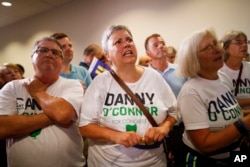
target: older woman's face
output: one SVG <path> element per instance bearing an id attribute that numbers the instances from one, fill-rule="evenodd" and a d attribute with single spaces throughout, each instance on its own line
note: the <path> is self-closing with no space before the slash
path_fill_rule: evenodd
<path id="1" fill-rule="evenodd" d="M 118 67 L 118 66 L 122 67 L 123 65 L 130 64 L 135 64 L 137 59 L 137 51 L 134 42 L 132 38 L 127 31 L 123 30 L 119 30 L 114 32 L 113 32 L 108 41 L 108 45 L 107 58 L 111 61 L 113 65 Z"/>
<path id="2" fill-rule="evenodd" d="M 245 36 L 242 35 L 237 38 L 231 41 L 228 48 L 225 50 L 229 55 L 229 57 L 233 57 L 237 59 L 243 60 L 246 56 L 248 51 L 248 45 L 247 40 Z"/>
<path id="3" fill-rule="evenodd" d="M 217 39 L 215 39 L 212 35 L 208 34 L 201 40 L 201 41 L 199 45 L 198 54 L 198 58 L 200 63 L 201 69 L 201 70 L 209 73 L 212 71 L 218 71 L 223 65 L 222 53 L 222 49 L 220 45 L 218 43 Z"/>
<path id="4" fill-rule="evenodd" d="M 5 83 L 9 82 L 13 80 L 22 79 L 22 76 L 19 70 L 15 68 L 10 67 L 6 67 L 3 71 L 3 75 L 2 79 Z"/>

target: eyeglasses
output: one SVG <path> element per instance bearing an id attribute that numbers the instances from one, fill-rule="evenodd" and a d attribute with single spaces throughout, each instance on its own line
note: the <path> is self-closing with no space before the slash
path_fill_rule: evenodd
<path id="1" fill-rule="evenodd" d="M 250 41 L 248 40 L 243 40 L 245 41 L 239 40 L 235 40 L 235 42 L 231 42 L 230 44 L 234 44 L 240 46 L 244 44 L 250 44 Z"/>
<path id="2" fill-rule="evenodd" d="M 207 45 L 207 46 L 199 51 L 200 52 L 211 52 L 215 50 L 216 49 L 221 48 L 221 43 L 217 41 L 212 44 Z"/>
<path id="3" fill-rule="evenodd" d="M 62 58 L 63 56 L 62 55 L 62 51 L 55 49 L 51 49 L 44 47 L 38 47 L 36 51 L 35 52 L 39 54 L 46 55 L 47 55 L 49 51 L 51 51 L 53 56 L 57 58 L 60 57 Z"/>

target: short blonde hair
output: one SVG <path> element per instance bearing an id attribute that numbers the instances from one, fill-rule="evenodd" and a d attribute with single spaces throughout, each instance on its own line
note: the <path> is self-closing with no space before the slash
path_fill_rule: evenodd
<path id="1" fill-rule="evenodd" d="M 198 59 L 198 53 L 199 45 L 201 41 L 204 37 L 205 35 L 209 34 L 213 36 L 217 39 L 215 35 L 215 33 L 213 29 L 209 28 L 198 31 L 197 31 L 193 33 L 187 37 L 182 41 L 178 50 L 177 55 L 179 67 L 178 72 L 180 76 L 192 78 L 197 76 L 199 71 L 200 71 L 200 63 Z"/>

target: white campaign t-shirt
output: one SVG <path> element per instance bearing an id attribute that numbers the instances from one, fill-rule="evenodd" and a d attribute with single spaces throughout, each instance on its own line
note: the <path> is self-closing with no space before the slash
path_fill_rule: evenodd
<path id="1" fill-rule="evenodd" d="M 177 99 L 177 108 L 181 113 L 182 117 L 185 127 L 183 138 L 184 143 L 193 149 L 198 151 L 193 144 L 190 139 L 186 131 L 187 130 L 192 130 L 210 128 L 210 131 L 213 132 L 220 130 L 235 122 L 237 120 L 243 116 L 242 110 L 238 104 L 236 99 L 229 88 L 225 85 L 223 83 L 221 79 L 215 80 L 207 80 L 198 76 L 188 80 L 184 85 Z M 220 156 L 216 158 L 221 158 Z"/>
<path id="2" fill-rule="evenodd" d="M 82 167 L 85 163 L 85 159 L 83 155 L 83 144 L 81 135 L 78 128 L 78 118 L 83 97 L 83 91 L 80 82 L 76 80 L 65 79 L 60 77 L 54 84 L 50 85 L 46 91 L 50 95 L 64 98 L 67 101 L 72 104 L 76 112 L 77 117 L 73 119 L 74 123 L 68 128 L 64 128 L 57 125 L 51 125 L 32 133 L 28 136 L 16 138 L 11 138 L 7 139 L 7 151 L 8 165 L 12 167 L 47 167 L 51 166 L 58 167 Z M 22 80 L 16 80 L 9 83 L 0 91 L 0 115 L 25 115 L 27 116 L 42 113 L 43 111 L 36 101 L 30 96 L 22 84 L 26 79 Z"/>
<path id="3" fill-rule="evenodd" d="M 242 61 L 243 67 L 241 76 L 238 89 L 237 99 L 245 99 L 250 98 L 250 63 L 245 61 Z M 223 81 L 228 83 L 232 88 L 233 94 L 235 91 L 236 85 L 239 73 L 240 70 L 233 70 L 229 68 L 225 63 L 222 68 L 219 70 L 219 74 Z M 250 106 L 244 106 L 243 109 L 250 109 Z"/>
<path id="4" fill-rule="evenodd" d="M 109 72 L 104 72 L 95 78 L 86 92 L 84 98 L 80 120 L 80 126 L 84 126 L 92 123 L 119 131 L 123 132 L 132 130 L 143 136 L 151 125 L 143 114 L 143 113 L 114 79 Z M 160 147 L 151 149 L 140 149 L 133 147 L 128 148 L 122 145 L 110 143 L 100 144 L 90 140 L 89 144 L 88 163 L 89 166 L 100 166 L 104 167 L 117 166 L 125 166 L 123 167 L 132 166 L 144 166 L 157 167 L 166 166 L 166 161 L 162 145 Z M 163 78 L 155 71 L 148 68 L 144 68 L 145 70 L 143 75 L 136 83 L 126 83 L 133 92 L 140 97 L 142 102 L 147 108 L 158 124 L 164 121 L 167 115 L 170 115 L 177 119 L 177 114 L 173 107 L 176 100 L 174 95 L 170 88 Z"/>

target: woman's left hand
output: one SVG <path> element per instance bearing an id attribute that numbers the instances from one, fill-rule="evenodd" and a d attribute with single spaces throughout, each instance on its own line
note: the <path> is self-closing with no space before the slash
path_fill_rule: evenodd
<path id="1" fill-rule="evenodd" d="M 164 137 L 168 134 L 170 130 L 168 128 L 164 127 L 151 127 L 153 128 L 149 128 L 145 134 L 144 137 L 145 142 L 147 143 L 151 143 L 159 141 L 162 141 Z"/>

